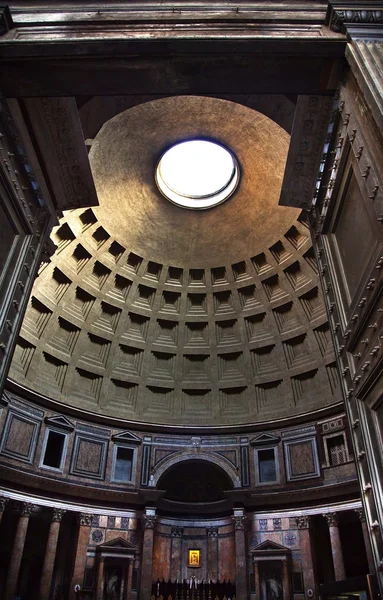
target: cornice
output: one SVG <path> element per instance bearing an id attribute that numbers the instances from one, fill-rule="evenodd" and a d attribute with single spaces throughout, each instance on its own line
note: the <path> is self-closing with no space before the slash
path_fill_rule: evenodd
<path id="1" fill-rule="evenodd" d="M 350 2 L 337 2 L 329 5 L 329 7 L 326 21 L 332 31 L 339 33 L 350 33 L 350 28 L 357 27 L 367 31 L 369 36 L 372 34 L 371 27 L 375 27 L 382 28 L 383 24 L 383 13 L 381 1 L 372 0 L 374 1 Z"/>

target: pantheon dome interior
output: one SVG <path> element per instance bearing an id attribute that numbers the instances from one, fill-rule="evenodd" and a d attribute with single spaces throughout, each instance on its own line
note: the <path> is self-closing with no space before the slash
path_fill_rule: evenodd
<path id="1" fill-rule="evenodd" d="M 0 6 L 0 217 L 2 236 L 0 242 L 0 600 L 235 600 L 380 599 L 383 591 L 383 11 L 380 2 L 258 2 L 205 0 L 84 2 L 15 0 Z"/>

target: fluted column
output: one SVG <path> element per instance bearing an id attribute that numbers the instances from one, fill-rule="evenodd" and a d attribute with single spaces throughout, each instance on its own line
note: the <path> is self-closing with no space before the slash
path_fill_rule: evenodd
<path id="1" fill-rule="evenodd" d="M 207 560 L 207 580 L 218 580 L 219 575 L 218 572 L 218 527 L 206 527 L 207 539 L 207 547 L 208 551 Z"/>
<path id="2" fill-rule="evenodd" d="M 74 586 L 77 584 L 82 587 L 86 562 L 89 539 L 90 528 L 93 515 L 85 513 L 79 513 L 78 517 L 79 527 L 75 562 L 70 591 L 70 600 L 74 600 L 76 597 L 74 590 Z"/>
<path id="3" fill-rule="evenodd" d="M 106 559 L 102 556 L 101 555 L 99 561 L 98 565 L 97 584 L 97 589 L 96 596 L 97 600 L 103 600 L 104 582 L 105 560 Z"/>
<path id="4" fill-rule="evenodd" d="M 302 558 L 303 576 L 305 593 L 307 594 L 308 590 L 312 590 L 313 594 L 312 598 L 317 599 L 317 593 L 314 572 L 314 565 L 311 540 L 310 528 L 311 518 L 307 516 L 301 516 L 296 519 L 299 532 L 300 543 Z"/>
<path id="5" fill-rule="evenodd" d="M 0 497 L 0 525 L 1 523 L 4 511 L 8 502 L 8 498 L 2 497 Z"/>
<path id="6" fill-rule="evenodd" d="M 235 531 L 235 542 L 236 564 L 236 595 L 238 599 L 245 599 L 248 597 L 247 582 L 247 559 L 245 533 L 245 526 L 247 518 L 244 513 L 244 509 L 234 509 L 234 516 L 233 516 Z"/>
<path id="7" fill-rule="evenodd" d="M 356 514 L 357 513 L 361 523 L 366 553 L 368 563 L 369 573 L 374 575 L 375 571 L 375 568 L 370 539 L 366 518 L 363 508 L 355 509 Z"/>
<path id="8" fill-rule="evenodd" d="M 29 521 L 34 505 L 30 503 L 22 503 L 21 507 L 21 511 L 18 523 L 13 545 L 8 572 L 5 588 L 4 600 L 13 600 L 16 595 L 21 562 L 22 559 L 25 542 Z"/>
<path id="9" fill-rule="evenodd" d="M 155 523 L 157 518 L 155 509 L 148 508 L 142 518 L 142 525 L 144 529 L 142 555 L 141 581 L 140 590 L 140 594 L 139 596 L 140 600 L 150 600 L 152 584 L 153 560 L 154 531 Z"/>
<path id="10" fill-rule="evenodd" d="M 58 540 L 61 522 L 63 516 L 66 510 L 54 508 L 53 511 L 48 537 L 40 583 L 40 591 L 39 600 L 49 600 L 54 566 L 55 562 Z"/>
<path id="11" fill-rule="evenodd" d="M 335 580 L 340 581 L 345 579 L 345 572 L 340 537 L 339 533 L 337 513 L 327 513 L 323 515 L 327 522 L 329 529 L 333 562 L 334 568 Z"/>

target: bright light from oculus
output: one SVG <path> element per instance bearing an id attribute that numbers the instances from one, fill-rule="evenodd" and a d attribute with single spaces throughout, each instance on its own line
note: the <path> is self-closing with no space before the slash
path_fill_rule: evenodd
<path id="1" fill-rule="evenodd" d="M 179 143 L 173 146 L 164 153 L 157 166 L 156 173 L 156 182 L 159 189 L 164 196 L 178 206 L 191 209 L 207 209 L 223 202 L 235 191 L 239 180 L 239 168 L 236 160 L 232 153 L 218 143 L 204 140 L 192 140 Z"/>

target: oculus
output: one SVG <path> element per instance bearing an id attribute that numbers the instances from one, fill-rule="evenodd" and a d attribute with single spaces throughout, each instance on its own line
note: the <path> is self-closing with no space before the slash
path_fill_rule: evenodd
<path id="1" fill-rule="evenodd" d="M 237 187 L 239 180 L 239 168 L 238 163 L 232 152 L 216 142 L 196 139 L 178 143 L 169 148 L 161 157 L 156 168 L 156 183 L 161 193 L 169 200 L 180 207 L 197 210 L 207 209 L 222 203 L 230 197 Z"/>

